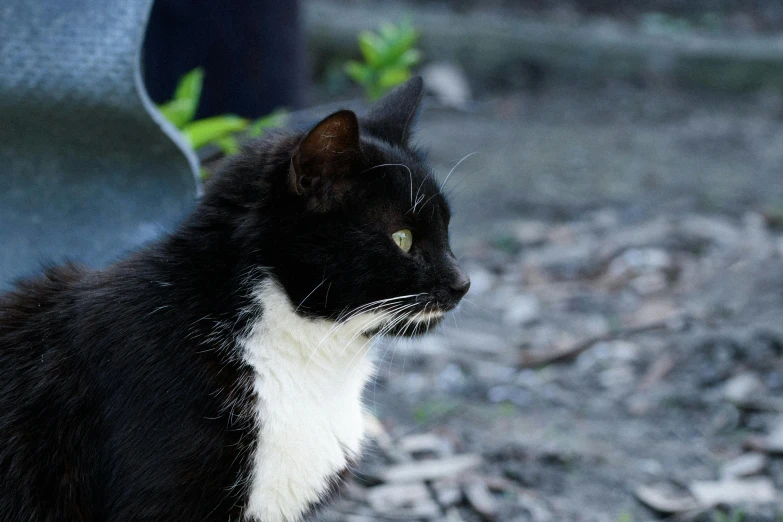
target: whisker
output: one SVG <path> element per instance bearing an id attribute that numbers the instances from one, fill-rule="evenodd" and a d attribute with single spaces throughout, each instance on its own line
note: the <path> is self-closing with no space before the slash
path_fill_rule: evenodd
<path id="1" fill-rule="evenodd" d="M 360 174 L 367 172 L 374 169 L 386 166 L 398 166 L 406 168 L 409 174 L 410 180 L 410 196 L 411 204 L 413 204 L 413 186 L 412 171 L 407 165 L 396 163 L 393 164 L 383 164 L 374 166 L 367 169 L 361 172 Z"/>
<path id="2" fill-rule="evenodd" d="M 478 153 L 478 151 L 476 151 L 468 154 L 458 161 L 451 170 L 446 177 L 440 187 L 440 191 L 442 191 L 448 180 L 457 167 L 464 161 L 468 158 Z"/>
<path id="3" fill-rule="evenodd" d="M 301 301 L 294 311 L 295 312 L 297 312 L 304 302 L 319 288 L 325 283 L 326 279 L 323 279 L 305 298 Z"/>

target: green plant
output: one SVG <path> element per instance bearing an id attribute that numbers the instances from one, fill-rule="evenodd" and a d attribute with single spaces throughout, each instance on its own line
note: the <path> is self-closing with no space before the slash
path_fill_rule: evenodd
<path id="1" fill-rule="evenodd" d="M 633 513 L 627 512 L 629 511 L 624 511 L 618 515 L 618 522 L 634 522 L 634 518 L 632 514 Z"/>
<path id="2" fill-rule="evenodd" d="M 364 31 L 358 37 L 359 48 L 364 61 L 350 61 L 345 65 L 344 70 L 349 77 L 364 88 L 368 100 L 376 100 L 394 87 L 407 81 L 411 76 L 411 69 L 421 61 L 421 52 L 413 47 L 420 36 L 408 21 L 404 21 L 396 25 L 389 23 L 385 23 L 380 26 L 378 32 Z"/>
<path id="3" fill-rule="evenodd" d="M 714 515 L 714 522 L 743 522 L 745 518 L 745 514 L 741 511 L 737 511 L 730 515 L 728 515 L 720 511 L 716 511 Z"/>
<path id="4" fill-rule="evenodd" d="M 179 129 L 190 145 L 197 150 L 207 145 L 216 145 L 226 156 L 239 151 L 239 144 L 236 138 L 237 133 L 245 132 L 253 138 L 262 135 L 265 129 L 285 125 L 287 115 L 284 110 L 277 110 L 270 114 L 253 121 L 234 115 L 223 115 L 194 120 L 200 101 L 203 83 L 204 73 L 203 68 L 196 68 L 184 75 L 179 81 L 172 100 L 160 105 L 159 109 L 166 119 Z"/>
<path id="5" fill-rule="evenodd" d="M 433 420 L 442 418 L 447 416 L 459 408 L 460 404 L 453 400 L 441 399 L 432 399 L 423 402 L 416 406 L 413 412 L 413 417 L 418 424 L 427 424 Z"/>

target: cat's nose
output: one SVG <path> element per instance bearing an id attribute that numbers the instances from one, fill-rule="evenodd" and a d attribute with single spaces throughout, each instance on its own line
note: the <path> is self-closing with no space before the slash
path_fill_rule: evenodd
<path id="1" fill-rule="evenodd" d="M 460 300 L 468 292 L 471 283 L 470 279 L 466 273 L 459 269 L 458 268 L 455 276 L 449 286 L 450 291 L 453 299 Z"/>

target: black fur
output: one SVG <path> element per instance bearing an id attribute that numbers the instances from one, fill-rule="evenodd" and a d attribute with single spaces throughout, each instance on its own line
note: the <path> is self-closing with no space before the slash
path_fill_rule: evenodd
<path id="1" fill-rule="evenodd" d="M 245 505 L 251 451 L 257 442 L 252 418 L 251 370 L 239 357 L 233 340 L 255 318 L 242 311 L 252 309 L 251 290 L 266 277 L 277 280 L 301 315 L 334 319 L 368 302 L 415 293 L 413 311 L 453 308 L 467 289 L 468 280 L 457 266 L 448 244 L 449 208 L 421 154 L 408 145 L 409 126 L 421 98 L 421 83 L 417 79 L 392 93 L 361 123 L 347 110 L 330 116 L 308 133 L 281 133 L 249 146 L 216 175 L 196 209 L 173 234 L 105 270 L 93 271 L 70 265 L 48 269 L 40 278 L 19 283 L 14 291 L 0 297 L 0 520 L 24 522 L 59 521 L 239 521 Z M 404 227 L 413 231 L 414 247 L 407 255 L 392 241 L 391 234 Z M 417 328 L 399 329 L 398 334 L 418 333 Z"/>

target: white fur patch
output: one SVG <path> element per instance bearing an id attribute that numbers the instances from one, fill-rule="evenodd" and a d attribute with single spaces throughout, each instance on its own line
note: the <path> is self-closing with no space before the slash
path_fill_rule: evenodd
<path id="1" fill-rule="evenodd" d="M 258 397 L 257 416 L 259 443 L 254 456 L 245 518 L 260 522 L 298 522 L 312 503 L 317 502 L 330 486 L 332 476 L 346 467 L 348 459 L 358 456 L 364 435 L 362 390 L 375 369 L 367 356 L 371 341 L 361 333 L 381 324 L 383 316 L 362 314 L 337 327 L 331 321 L 306 319 L 296 314 L 293 305 L 277 285 L 270 282 L 259 288 L 256 298 L 263 308 L 262 318 L 241 341 L 244 359 L 255 369 L 254 390 Z"/>

